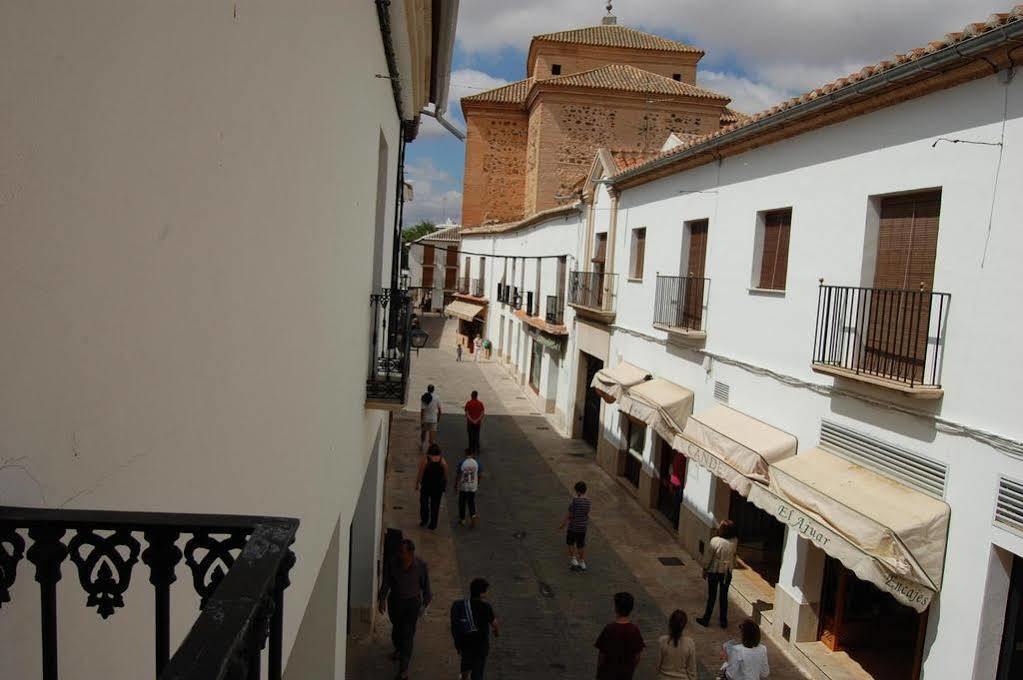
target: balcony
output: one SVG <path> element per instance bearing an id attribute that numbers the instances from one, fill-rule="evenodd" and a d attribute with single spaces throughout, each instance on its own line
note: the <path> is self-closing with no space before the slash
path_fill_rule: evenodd
<path id="1" fill-rule="evenodd" d="M 546 298 L 546 310 L 545 319 L 546 323 L 553 325 L 564 325 L 564 299 L 556 295 L 548 295 Z"/>
<path id="2" fill-rule="evenodd" d="M 503 283 L 498 283 L 497 290 L 497 301 L 500 303 L 509 304 L 511 295 L 511 287 L 502 282 Z"/>
<path id="3" fill-rule="evenodd" d="M 668 333 L 670 338 L 691 341 L 702 341 L 706 339 L 705 323 L 710 279 L 691 276 L 666 276 L 658 275 L 656 279 L 655 305 L 653 326 Z"/>
<path id="4" fill-rule="evenodd" d="M 291 550 L 299 522 L 295 518 L 37 509 L 0 507 L 0 605 L 11 600 L 11 590 L 22 557 L 34 566 L 34 580 L 39 583 L 42 651 L 41 678 L 54 680 L 58 677 L 57 590 L 65 560 L 69 560 L 87 597 L 85 607 L 92 607 L 105 620 L 126 605 L 124 597 L 139 558 L 148 568 L 148 581 L 153 584 L 154 638 L 153 660 L 156 677 L 162 680 L 212 680 L 265 677 L 280 680 L 282 669 L 283 594 L 289 583 L 288 574 L 296 558 Z M 170 588 L 182 556 L 200 604 L 197 620 L 177 650 L 170 656 Z M 262 650 L 268 643 L 267 672 L 262 676 Z M 83 659 L 72 674 L 81 675 L 88 661 Z M 138 668 L 139 678 L 150 674 Z M 146 604 L 131 603 L 146 611 Z M 110 639 L 111 648 L 120 643 Z"/>
<path id="5" fill-rule="evenodd" d="M 573 271 L 570 273 L 568 302 L 579 316 L 607 324 L 613 322 L 615 317 L 615 294 L 617 279 L 617 275 L 598 272 Z"/>
<path id="6" fill-rule="evenodd" d="M 395 411 L 402 409 L 406 402 L 409 380 L 411 344 L 413 321 L 410 298 L 407 290 L 391 289 L 370 296 L 371 318 L 371 350 L 366 388 L 366 408 Z"/>
<path id="7" fill-rule="evenodd" d="M 825 285 L 820 283 L 812 362 L 812 367 L 815 372 L 878 386 L 915 398 L 938 399 L 942 397 L 941 376 L 950 294 L 923 290 L 887 289 Z"/>
<path id="8" fill-rule="evenodd" d="M 512 287 L 512 290 L 510 300 L 510 305 L 515 309 L 521 309 L 523 301 L 522 298 L 522 294 L 517 287 Z"/>

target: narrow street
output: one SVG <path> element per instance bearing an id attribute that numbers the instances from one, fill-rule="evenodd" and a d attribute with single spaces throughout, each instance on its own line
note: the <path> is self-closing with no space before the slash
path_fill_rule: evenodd
<path id="1" fill-rule="evenodd" d="M 497 361 L 455 361 L 451 323 L 441 336 L 439 318 L 425 319 L 432 344 L 416 358 L 408 409 L 395 416 L 386 483 L 384 524 L 399 528 L 415 541 L 418 555 L 429 563 L 436 601 L 418 628 L 410 678 L 457 678 L 457 658 L 451 643 L 446 614 L 453 600 L 464 596 L 469 580 L 480 575 L 491 582 L 490 599 L 502 624 L 501 637 L 493 642 L 486 675 L 493 680 L 533 678 L 591 679 L 595 675 L 596 654 L 593 644 L 603 625 L 613 619 L 611 595 L 625 589 L 637 598 L 634 618 L 648 644 L 635 678 L 654 678 L 657 638 L 666 631 L 667 616 L 678 607 L 690 614 L 688 632 L 696 641 L 702 679 L 715 677 L 721 642 L 738 634 L 733 628 L 743 619 L 736 608 L 731 609 L 732 630 L 699 627 L 694 620 L 702 611 L 706 590 L 697 563 L 609 476 L 596 465 L 593 451 L 584 441 L 561 438 L 544 416 L 532 410 L 519 385 Z M 461 406 L 475 388 L 489 411 L 482 430 L 482 480 L 478 496 L 479 526 L 475 530 L 457 526 L 457 495 L 447 493 L 436 533 L 418 527 L 418 494 L 413 490 L 417 466 L 418 398 L 429 382 L 435 385 L 444 409 L 438 439 L 452 472 L 467 442 Z M 558 529 L 576 481 L 585 480 L 594 504 L 587 539 L 587 573 L 569 571 L 562 532 Z M 372 635 L 350 642 L 348 666 L 352 678 L 391 678 L 394 674 L 387 618 L 378 616 Z M 805 677 L 779 652 L 769 645 L 772 678 L 785 680 Z"/>

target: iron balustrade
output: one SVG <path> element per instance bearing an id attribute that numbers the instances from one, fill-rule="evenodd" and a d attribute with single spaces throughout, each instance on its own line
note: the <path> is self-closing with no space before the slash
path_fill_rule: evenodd
<path id="1" fill-rule="evenodd" d="M 522 295 L 518 288 L 519 287 L 513 287 L 512 290 L 511 302 L 511 306 L 515 309 L 521 309 L 522 305 Z"/>
<path id="2" fill-rule="evenodd" d="M 527 316 L 538 316 L 538 310 L 534 309 L 534 293 L 530 291 L 526 293 L 525 311 Z"/>
<path id="3" fill-rule="evenodd" d="M 463 277 L 458 280 L 456 291 L 461 294 L 466 295 L 470 294 L 470 279 L 467 277 Z"/>
<path id="4" fill-rule="evenodd" d="M 484 283 L 483 279 L 477 279 L 479 278 L 470 280 L 470 285 L 469 294 L 475 297 L 480 298 L 484 298 L 483 286 L 484 288 Z"/>
<path id="5" fill-rule="evenodd" d="M 571 271 L 569 282 L 569 303 L 580 306 L 607 312 L 613 311 L 614 293 L 617 275 L 612 273 Z"/>
<path id="6" fill-rule="evenodd" d="M 546 310 L 545 319 L 547 323 L 554 325 L 563 325 L 564 321 L 564 300 L 560 296 L 554 295 L 548 295 L 546 298 Z"/>
<path id="7" fill-rule="evenodd" d="M 904 383 L 912 387 L 940 387 L 950 294 L 924 290 L 892 289 L 825 285 L 820 282 L 813 352 L 813 364 L 842 368 L 860 374 Z"/>
<path id="8" fill-rule="evenodd" d="M 124 606 L 134 567 L 140 559 L 149 569 L 149 582 L 153 585 L 155 604 L 154 667 L 158 680 L 226 680 L 261 677 L 262 651 L 269 641 L 267 678 L 280 680 L 282 669 L 283 593 L 290 583 L 287 576 L 296 559 L 291 547 L 300 520 L 274 517 L 38 509 L 0 506 L 0 606 L 11 601 L 11 592 L 22 557 L 33 565 L 40 592 L 43 680 L 58 680 L 57 587 L 65 560 L 70 561 L 87 596 L 86 604 L 106 620 Z M 174 655 L 170 657 L 170 586 L 177 580 L 177 567 L 183 558 L 201 603 L 198 617 Z"/>
<path id="9" fill-rule="evenodd" d="M 709 279 L 701 277 L 687 276 L 667 276 L 657 275 L 655 301 L 654 324 L 687 331 L 705 331 L 705 311 L 707 304 L 707 295 L 709 288 Z"/>
<path id="10" fill-rule="evenodd" d="M 387 402 L 402 406 L 405 402 L 409 378 L 412 322 L 411 303 L 408 292 L 397 288 L 370 295 L 371 319 L 371 353 L 366 389 L 366 401 Z"/>

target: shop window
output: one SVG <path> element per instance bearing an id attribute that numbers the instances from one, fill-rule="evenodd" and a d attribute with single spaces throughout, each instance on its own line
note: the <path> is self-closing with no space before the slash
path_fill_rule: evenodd
<path id="1" fill-rule="evenodd" d="M 645 245 L 646 227 L 633 229 L 632 233 L 630 253 L 630 279 L 639 280 L 643 278 L 643 274 L 645 254 Z"/>
<path id="2" fill-rule="evenodd" d="M 785 209 L 768 211 L 758 214 L 755 247 L 756 255 L 752 287 L 760 290 L 785 291 L 786 284 L 792 208 Z"/>
<path id="3" fill-rule="evenodd" d="M 625 462 L 623 475 L 633 486 L 638 488 L 646 436 L 646 426 L 623 415 L 625 420 L 626 434 L 628 448 L 625 454 Z"/>

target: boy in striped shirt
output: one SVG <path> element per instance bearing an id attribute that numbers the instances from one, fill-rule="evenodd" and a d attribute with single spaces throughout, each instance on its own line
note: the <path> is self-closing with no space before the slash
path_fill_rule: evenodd
<path id="1" fill-rule="evenodd" d="M 577 571 L 586 571 L 586 564 L 584 558 L 585 541 L 591 504 L 591 500 L 586 497 L 587 486 L 584 482 L 580 481 L 575 484 L 574 488 L 576 495 L 570 503 L 567 514 L 559 528 L 568 527 L 566 535 L 566 542 L 570 559 L 570 569 Z"/>

